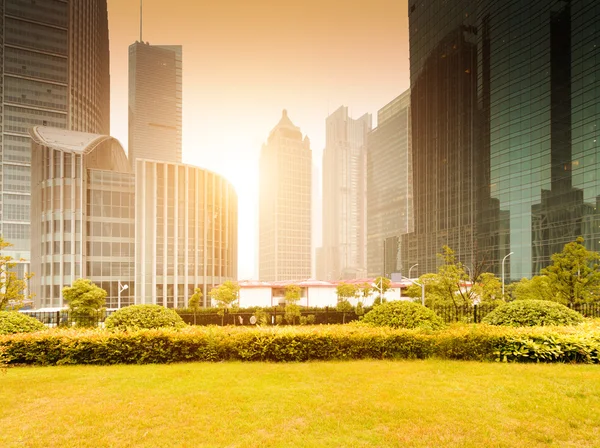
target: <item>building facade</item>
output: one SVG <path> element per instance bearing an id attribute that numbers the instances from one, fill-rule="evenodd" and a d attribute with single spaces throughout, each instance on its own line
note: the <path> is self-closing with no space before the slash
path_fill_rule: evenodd
<path id="1" fill-rule="evenodd" d="M 152 45 L 142 42 L 136 42 L 129 47 L 129 133 L 128 156 L 133 168 L 137 158 L 156 160 L 181 164 L 182 156 L 182 47 Z"/>
<path id="2" fill-rule="evenodd" d="M 323 202 L 322 215 L 323 241 L 320 255 L 324 259 L 319 263 L 322 270 L 317 277 L 322 280 L 338 280 L 364 277 L 366 270 L 366 228 L 367 176 L 366 172 L 367 148 L 367 135 L 372 129 L 372 117 L 368 113 L 355 120 L 348 116 L 348 107 L 342 106 L 326 118 L 326 145 L 323 155 Z"/>
<path id="3" fill-rule="evenodd" d="M 416 262 L 430 272 L 436 269 L 435 255 L 445 243 L 455 250 L 460 261 L 468 265 L 483 264 L 487 270 L 500 273 L 502 259 L 512 253 L 506 262 L 507 277 L 514 280 L 534 275 L 550 262 L 551 255 L 578 236 L 583 236 L 589 249 L 597 250 L 600 243 L 600 220 L 598 214 L 600 186 L 600 163 L 597 159 L 600 112 L 597 108 L 600 92 L 600 4 L 592 0 L 518 0 L 473 2 L 435 0 L 427 3 L 411 1 L 409 5 L 415 208 L 415 232 L 401 239 L 402 263 L 404 267 Z"/>
<path id="4" fill-rule="evenodd" d="M 259 278 L 263 281 L 274 281 L 302 279 L 311 277 L 311 170 L 312 154 L 308 137 L 303 137 L 300 129 L 291 122 L 284 110 L 280 121 L 271 132 L 266 143 L 262 147 L 260 160 L 259 237 Z"/>
<path id="5" fill-rule="evenodd" d="M 17 259 L 30 260 L 30 227 L 31 141 L 28 134 L 29 127 L 39 125 L 102 134 L 109 134 L 109 107 L 110 93 L 108 25 L 106 0 L 90 1 L 74 1 L 40 0 L 36 2 L 21 0 L 5 0 L 0 3 L 0 100 L 0 146 L 2 175 L 0 199 L 1 203 L 0 232 L 13 246 L 3 252 Z M 26 263 L 19 266 L 20 275 L 26 268 Z"/>
<path id="6" fill-rule="evenodd" d="M 221 176 L 201 168 L 188 165 L 137 159 L 135 184 L 136 236 L 135 265 L 136 303 L 160 304 L 169 307 L 185 307 L 195 288 L 202 288 L 204 306 L 210 306 L 209 290 L 227 280 L 237 280 L 237 241 L 238 233 L 237 210 L 237 196 L 232 184 Z"/>
<path id="7" fill-rule="evenodd" d="M 401 267 L 398 262 L 398 243 L 400 236 L 413 231 L 413 193 L 410 94 L 409 89 L 378 111 L 378 125 L 368 136 L 367 167 L 367 265 L 368 275 L 375 277 L 383 274 L 389 278 L 393 272 L 400 272 Z"/>
<path id="8" fill-rule="evenodd" d="M 133 304 L 134 281 L 134 230 L 133 177 L 123 149 L 117 140 L 107 136 L 75 132 L 51 127 L 40 126 L 31 128 L 32 146 L 32 164 L 31 217 L 32 221 L 31 268 L 35 274 L 30 281 L 35 307 L 63 307 L 62 289 L 78 278 L 87 278 L 107 291 L 107 306 L 113 308 L 118 306 L 118 282 L 129 285 L 129 290 L 123 291 L 120 306 Z"/>

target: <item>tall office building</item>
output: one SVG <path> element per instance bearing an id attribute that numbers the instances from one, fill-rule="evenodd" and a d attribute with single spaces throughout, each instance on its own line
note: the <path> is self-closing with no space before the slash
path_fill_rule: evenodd
<path id="1" fill-rule="evenodd" d="M 597 157 L 600 110 L 596 105 L 600 100 L 600 26 L 600 4 L 593 0 L 495 1 L 433 0 L 427 3 L 413 1 L 409 4 L 415 207 L 415 232 L 401 239 L 402 263 L 404 267 L 416 262 L 428 272 L 436 269 L 435 255 L 445 243 L 455 250 L 460 260 L 468 264 L 485 264 L 490 271 L 500 273 L 502 259 L 509 254 L 505 271 L 510 279 L 532 276 L 549 263 L 551 255 L 582 234 L 589 249 L 597 250 L 600 244 L 600 161 Z"/>
<path id="2" fill-rule="evenodd" d="M 409 89 L 378 111 L 378 125 L 368 136 L 367 165 L 367 269 L 369 278 L 384 275 L 390 277 L 392 273 L 401 271 L 398 262 L 398 243 L 400 236 L 413 231 L 412 162 L 410 100 L 410 90 Z M 409 275 L 405 270 L 404 275 Z"/>
<path id="3" fill-rule="evenodd" d="M 0 152 L 1 156 L 0 209 L 0 232 L 4 239 L 15 245 L 3 252 L 17 259 L 30 260 L 30 200 L 31 178 L 31 141 L 28 134 L 29 127 L 40 125 L 103 134 L 109 134 L 109 109 L 110 91 L 108 25 L 106 0 L 90 1 L 26 0 L 5 0 L 0 3 L 0 114 Z M 22 264 L 18 269 L 22 272 L 26 265 Z"/>
<path id="4" fill-rule="evenodd" d="M 333 280 L 359 278 L 366 276 L 366 209 L 367 181 L 366 170 L 367 150 L 366 146 L 367 136 L 372 127 L 372 117 L 368 113 L 355 120 L 348 116 L 348 107 L 342 106 L 326 118 L 326 145 L 323 155 L 323 241 L 321 253 L 319 280 Z"/>
<path id="5" fill-rule="evenodd" d="M 300 129 L 291 122 L 284 110 L 280 121 L 271 132 L 266 143 L 262 147 L 260 162 L 259 238 L 259 279 L 265 281 L 300 280 L 309 278 L 311 274 L 311 172 L 312 154 L 308 137 L 303 138 Z"/>
<path id="6" fill-rule="evenodd" d="M 182 47 L 153 45 L 142 42 L 136 42 L 129 47 L 129 135 L 128 154 L 131 165 L 135 168 L 135 160 L 141 158 L 181 164 L 182 156 Z"/>

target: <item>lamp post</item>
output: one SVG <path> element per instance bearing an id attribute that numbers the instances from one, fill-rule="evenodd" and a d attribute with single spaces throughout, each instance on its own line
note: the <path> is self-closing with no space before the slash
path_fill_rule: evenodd
<path id="1" fill-rule="evenodd" d="M 120 281 L 118 281 L 118 307 L 120 310 L 121 306 L 121 293 L 129 288 L 127 284 L 122 285 Z"/>
<path id="2" fill-rule="evenodd" d="M 370 285 L 379 291 L 380 303 L 380 304 L 383 303 L 383 277 L 380 277 L 379 284 L 379 285 L 375 282 Z"/>
<path id="3" fill-rule="evenodd" d="M 409 280 L 409 281 L 417 286 L 421 287 L 421 295 L 422 305 L 425 306 L 425 286 L 424 282 L 418 282 L 409 278 L 403 277 L 404 279 Z"/>
<path id="4" fill-rule="evenodd" d="M 413 278 L 411 276 L 411 270 L 417 266 L 418 266 L 418 262 L 417 264 L 415 264 L 409 268 L 408 275 L 409 278 Z"/>
<path id="5" fill-rule="evenodd" d="M 505 272 L 504 265 L 506 258 L 515 253 L 513 252 L 511 252 L 505 256 L 502 261 L 502 299 L 504 299 L 505 291 Z"/>

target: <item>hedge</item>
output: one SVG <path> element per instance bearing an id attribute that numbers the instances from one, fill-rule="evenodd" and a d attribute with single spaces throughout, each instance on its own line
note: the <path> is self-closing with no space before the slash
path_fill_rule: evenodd
<path id="1" fill-rule="evenodd" d="M 231 327 L 191 327 L 178 331 L 166 329 L 114 333 L 100 330 L 55 329 L 36 333 L 0 336 L 0 364 L 17 365 L 115 364 L 169 363 L 191 361 L 225 361 L 229 360 L 287 362 L 322 360 L 366 359 L 423 359 L 434 357 L 445 359 L 490 361 L 599 363 L 600 353 L 600 327 L 585 325 L 579 327 L 547 328 L 511 328 L 480 325 L 456 326 L 440 331 L 373 328 L 357 325 L 344 326 L 259 328 Z"/>
<path id="2" fill-rule="evenodd" d="M 577 325 L 583 322 L 584 318 L 580 313 L 570 309 L 564 305 L 556 302 L 540 300 L 517 300 L 499 306 L 484 317 L 481 321 L 486 324 L 518 327 L 527 326 Z"/>

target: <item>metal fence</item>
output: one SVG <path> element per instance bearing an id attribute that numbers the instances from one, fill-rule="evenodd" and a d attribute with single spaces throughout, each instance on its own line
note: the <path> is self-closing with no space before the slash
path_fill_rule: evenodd
<path id="1" fill-rule="evenodd" d="M 203 326 L 212 325 L 226 325 L 247 326 L 259 323 L 270 325 L 290 325 L 293 323 L 286 321 L 284 310 L 279 308 L 270 308 L 257 312 L 226 312 L 223 316 L 216 312 L 209 312 L 202 310 L 195 314 L 191 312 L 183 311 L 177 312 L 187 324 Z M 429 307 L 434 311 L 447 323 L 463 322 L 468 323 L 480 323 L 485 316 L 496 308 L 498 304 L 479 304 L 471 306 L 436 305 Z M 354 312 L 341 312 L 334 308 L 327 307 L 301 311 L 301 316 L 295 318 L 293 324 L 301 324 L 320 325 L 348 323 L 359 320 L 359 316 Z M 26 314 L 39 320 L 49 327 L 71 327 L 76 325 L 76 320 L 70 312 L 64 310 L 48 312 L 27 311 Z M 595 318 L 600 318 L 600 303 L 570 305 L 570 308 L 581 313 L 584 317 Z M 90 316 L 85 319 L 78 319 L 79 323 L 83 323 L 87 326 L 103 326 L 105 318 L 115 310 L 109 310 Z M 262 322 L 260 316 L 264 316 Z M 369 311 L 368 307 L 365 312 Z"/>

